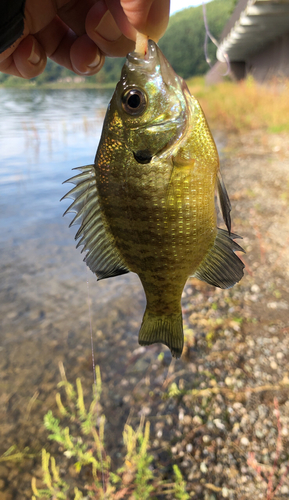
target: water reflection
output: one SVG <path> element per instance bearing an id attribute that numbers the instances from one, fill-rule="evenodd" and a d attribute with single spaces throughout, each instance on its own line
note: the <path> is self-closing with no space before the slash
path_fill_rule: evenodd
<path id="1" fill-rule="evenodd" d="M 60 206 L 59 199 L 65 192 L 61 182 L 71 176 L 71 168 L 93 161 L 101 130 L 103 118 L 111 92 L 96 92 L 89 90 L 79 92 L 77 97 L 75 91 L 50 91 L 30 90 L 0 89 L 0 137 L 1 159 L 0 184 L 3 188 L 1 192 L 1 212 L 6 217 L 1 217 L 0 228 L 8 228 L 17 235 L 17 229 L 28 225 L 32 220 L 40 222 L 42 218 L 51 220 L 60 216 L 65 206 Z M 7 231 L 2 231 L 2 243 L 7 237 Z M 15 219 L 11 216 L 15 212 Z"/>

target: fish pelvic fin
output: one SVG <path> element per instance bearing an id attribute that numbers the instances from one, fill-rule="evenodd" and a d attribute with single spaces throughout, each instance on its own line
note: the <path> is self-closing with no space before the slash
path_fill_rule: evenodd
<path id="1" fill-rule="evenodd" d="M 69 226 L 80 223 L 80 227 L 77 232 L 75 238 L 78 242 L 77 247 L 83 245 L 82 252 L 86 252 L 84 260 L 93 273 L 94 272 L 99 280 L 106 278 L 128 273 L 129 271 L 117 248 L 109 227 L 102 213 L 97 189 L 94 164 L 75 169 L 81 172 L 66 181 L 75 185 L 63 198 L 73 198 L 73 202 L 64 213 L 75 212 L 76 214 Z"/>
<path id="2" fill-rule="evenodd" d="M 167 346 L 171 351 L 173 357 L 179 358 L 182 353 L 184 341 L 183 330 L 182 312 L 177 313 L 170 315 L 158 315 L 146 309 L 143 319 L 139 334 L 139 344 L 143 346 L 146 345 L 150 345 L 156 343 L 161 343 Z"/>
<path id="3" fill-rule="evenodd" d="M 235 253 L 235 251 L 245 252 L 233 239 L 241 237 L 233 233 L 229 234 L 228 231 L 218 228 L 216 238 L 213 246 L 205 256 L 193 276 L 214 286 L 224 289 L 231 287 L 241 280 L 243 274 L 244 264 Z"/>

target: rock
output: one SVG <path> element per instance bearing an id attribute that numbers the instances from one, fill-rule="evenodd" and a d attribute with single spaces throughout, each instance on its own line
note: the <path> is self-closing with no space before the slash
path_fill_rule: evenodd
<path id="1" fill-rule="evenodd" d="M 192 419 L 192 423 L 196 426 L 202 425 L 203 423 L 203 421 L 201 417 L 197 415 L 195 415 Z"/>
<path id="2" fill-rule="evenodd" d="M 243 436 L 240 441 L 240 445 L 241 443 L 242 445 L 247 447 L 248 445 L 249 447 L 250 442 L 248 438 L 245 436 Z"/>
<path id="3" fill-rule="evenodd" d="M 208 470 L 207 466 L 205 462 L 201 462 L 200 467 L 200 471 L 205 474 L 209 471 Z"/>

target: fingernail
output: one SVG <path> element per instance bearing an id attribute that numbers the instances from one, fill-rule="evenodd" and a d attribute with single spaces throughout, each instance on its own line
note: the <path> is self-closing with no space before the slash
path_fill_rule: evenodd
<path id="1" fill-rule="evenodd" d="M 110 41 L 115 41 L 120 38 L 122 34 L 109 10 L 103 15 L 103 16 L 100 22 L 96 28 L 95 27 L 95 32 L 104 38 L 105 40 Z"/>
<path id="2" fill-rule="evenodd" d="M 40 59 L 41 59 L 39 51 L 34 41 L 33 44 L 30 56 L 29 55 L 28 61 L 35 65 L 39 63 Z"/>
<path id="3" fill-rule="evenodd" d="M 101 60 L 101 58 L 99 54 L 97 52 L 95 59 L 91 62 L 93 63 L 88 64 L 87 67 L 92 69 L 98 66 Z"/>

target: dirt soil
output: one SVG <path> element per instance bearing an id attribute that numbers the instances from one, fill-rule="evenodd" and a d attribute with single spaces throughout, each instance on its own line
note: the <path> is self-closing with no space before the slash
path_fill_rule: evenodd
<path id="1" fill-rule="evenodd" d="M 101 313 L 91 305 L 96 361 L 100 366 L 103 380 L 102 408 L 107 417 L 106 434 L 107 451 L 112 457 L 115 468 L 120 463 L 123 427 L 129 415 L 131 424 L 137 426 L 142 413 L 151 423 L 151 440 L 155 466 L 168 480 L 172 475 L 172 464 L 178 464 L 187 483 L 187 490 L 193 500 L 214 500 L 289 499 L 289 250 L 289 137 L 285 135 L 269 135 L 261 131 L 244 135 L 227 137 L 221 159 L 223 176 L 232 204 L 233 231 L 243 237 L 241 244 L 247 253 L 241 256 L 246 266 L 245 277 L 231 290 L 219 290 L 193 279 L 188 282 L 183 295 L 183 310 L 186 346 L 181 360 L 172 360 L 169 351 L 160 345 L 143 348 L 136 343 L 145 298 L 137 281 L 132 295 L 126 288 L 123 295 L 102 308 Z M 56 385 L 59 380 L 58 361 L 63 361 L 70 382 L 81 376 L 86 398 L 90 395 L 92 380 L 88 314 L 85 299 L 79 311 L 73 289 L 80 287 L 84 295 L 86 284 L 62 283 L 72 304 L 69 317 L 64 321 L 60 313 L 63 296 L 56 273 L 50 293 L 57 313 L 42 300 L 29 310 L 29 298 L 14 299 L 16 280 L 14 268 L 6 268 L 6 287 L 3 293 L 2 312 L 6 303 L 7 325 L 14 321 L 14 328 L 27 328 L 27 337 L 16 352 L 12 342 L 3 346 L 0 361 L 0 453 L 13 445 L 30 456 L 18 462 L 3 459 L 0 463 L 0 500 L 23 500 L 31 498 L 31 476 L 37 477 L 37 485 L 41 487 L 41 464 L 40 451 L 43 446 L 54 453 L 62 465 L 63 478 L 67 477 L 70 465 L 56 445 L 49 442 L 41 420 L 49 408 L 57 413 L 55 401 Z M 26 271 L 27 276 L 22 284 L 32 279 L 30 272 Z M 16 313 L 26 307 L 20 319 Z M 41 329 L 41 336 L 35 334 Z"/>

